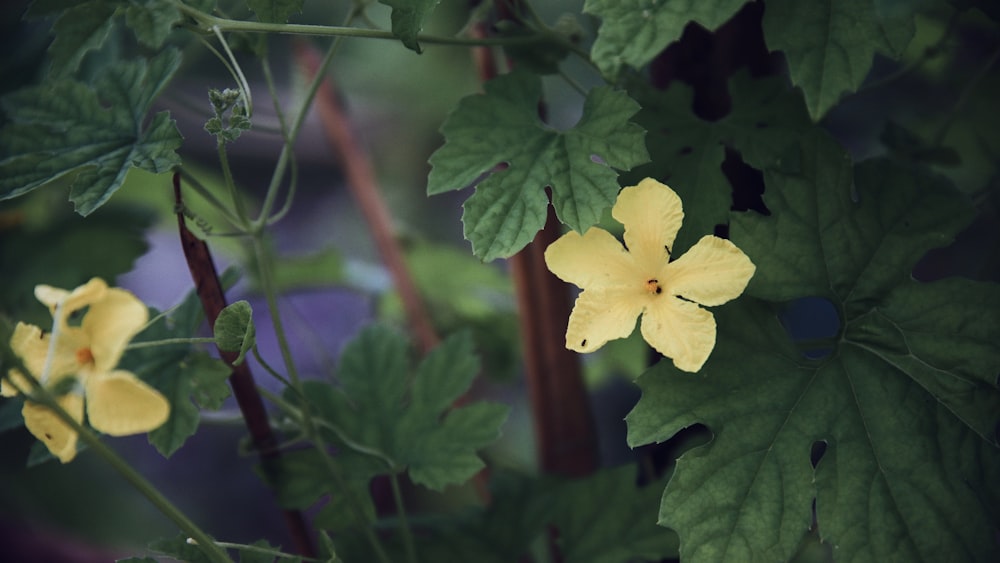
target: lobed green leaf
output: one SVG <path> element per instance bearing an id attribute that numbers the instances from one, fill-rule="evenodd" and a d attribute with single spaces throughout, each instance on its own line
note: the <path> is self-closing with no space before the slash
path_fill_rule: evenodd
<path id="1" fill-rule="evenodd" d="M 538 119 L 537 108 L 541 93 L 541 82 L 537 75 L 516 71 L 487 82 L 485 94 L 465 97 L 441 127 L 447 142 L 430 157 L 432 168 L 428 181 L 428 193 L 432 195 L 473 185 L 477 191 L 465 202 L 463 217 L 465 237 L 472 242 L 473 253 L 484 260 L 511 256 L 526 245 L 544 225 L 548 203 L 546 188 L 551 188 L 552 203 L 559 220 L 580 233 L 595 224 L 614 201 L 619 190 L 615 169 L 626 170 L 648 160 L 642 129 L 628 120 L 640 109 L 625 93 L 605 87 L 595 88 L 588 93 L 581 119 L 574 128 L 563 132 L 551 129 Z"/>
<path id="2" fill-rule="evenodd" d="M 76 174 L 69 196 L 78 213 L 85 216 L 102 206 L 122 184 L 128 171 L 135 167 L 158 173 L 167 171 L 181 161 L 174 151 L 180 146 L 181 137 L 168 113 L 160 111 L 145 128 L 143 122 L 152 103 L 180 65 L 180 54 L 172 48 L 147 61 L 141 59 L 112 65 L 100 72 L 92 85 L 64 78 L 17 91 L 3 99 L 3 108 L 14 120 L 0 131 L 0 149 L 8 156 L 0 162 L 0 200 L 16 197 L 70 174 Z"/>
<path id="3" fill-rule="evenodd" d="M 737 151 L 750 166 L 765 167 L 779 159 L 792 141 L 812 127 L 800 95 L 787 87 L 785 80 L 780 78 L 752 79 L 747 72 L 739 72 L 728 82 L 732 106 L 728 115 L 714 121 L 705 121 L 692 112 L 693 92 L 686 84 L 676 83 L 663 92 L 640 83 L 631 86 L 632 95 L 644 106 L 635 120 L 649 131 L 646 139 L 653 161 L 628 173 L 627 178 L 632 185 L 645 177 L 659 178 L 677 192 L 684 204 L 685 218 L 673 248 L 677 256 L 719 225 L 728 223 L 733 200 L 733 188 L 722 169 L 727 147 Z"/>
<path id="4" fill-rule="evenodd" d="M 377 462 L 379 473 L 394 472 L 407 468 L 413 481 L 436 490 L 465 481 L 484 465 L 475 452 L 494 441 L 507 415 L 507 406 L 488 403 L 477 403 L 456 408 L 450 406 L 469 386 L 479 370 L 479 363 L 472 353 L 471 336 L 463 333 L 448 338 L 422 361 L 411 378 L 406 341 L 393 331 L 376 326 L 366 329 L 343 350 L 338 373 L 341 389 L 336 389 L 327 383 L 311 382 L 307 395 L 314 409 L 327 421 L 332 440 L 354 454 L 359 454 Z"/>
<path id="5" fill-rule="evenodd" d="M 683 455 L 663 495 L 660 522 L 678 531 L 684 561 L 788 560 L 812 524 L 814 504 L 819 535 L 842 560 L 925 561 L 956 559 L 987 562 L 995 559 L 995 519 L 985 499 L 997 498 L 998 455 L 996 430 L 1000 414 L 1000 286 L 958 279 L 919 284 L 909 271 L 928 249 L 948 243 L 973 217 L 967 202 L 942 179 L 882 159 L 851 167 L 845 152 L 818 130 L 807 136 L 766 172 L 765 202 L 773 215 L 739 214 L 732 221 L 731 238 L 758 266 L 747 293 L 778 301 L 807 297 L 827 298 L 840 314 L 841 328 L 830 356 L 809 360 L 796 349 L 766 304 L 746 298 L 717 309 L 718 343 L 700 378 L 680 372 L 664 361 L 638 378 L 643 396 L 628 418 L 630 445 L 662 441 L 691 424 L 704 423 L 716 434 L 711 443 Z"/>
<path id="6" fill-rule="evenodd" d="M 591 58 L 606 76 L 616 76 L 622 65 L 628 65 L 637 69 L 643 67 L 671 43 L 679 39 L 684 29 L 690 22 L 694 22 L 711 31 L 730 19 L 748 0 L 667 0 L 652 3 L 647 0 L 586 0 L 583 11 L 598 16 L 602 21 L 591 51 Z"/>
<path id="7" fill-rule="evenodd" d="M 767 4 L 763 24 L 766 42 L 771 49 L 784 51 L 793 83 L 802 88 L 810 114 L 815 121 L 821 118 L 845 93 L 856 91 L 871 69 L 873 56 L 877 52 L 896 58 L 900 56 L 914 34 L 912 4 L 903 8 L 879 9 L 880 0 L 819 0 L 815 2 L 800 2 L 796 0 L 772 0 Z"/>

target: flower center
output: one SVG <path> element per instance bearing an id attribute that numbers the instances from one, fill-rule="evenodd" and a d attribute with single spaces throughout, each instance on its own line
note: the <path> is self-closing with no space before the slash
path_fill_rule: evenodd
<path id="1" fill-rule="evenodd" d="M 653 294 L 658 294 L 662 293 L 662 288 L 659 284 L 658 279 L 649 279 L 646 283 L 646 289 L 648 293 Z"/>
<path id="2" fill-rule="evenodd" d="M 94 363 L 94 357 L 90 348 L 82 348 L 76 351 L 76 358 L 79 364 L 83 365 L 92 364 Z"/>

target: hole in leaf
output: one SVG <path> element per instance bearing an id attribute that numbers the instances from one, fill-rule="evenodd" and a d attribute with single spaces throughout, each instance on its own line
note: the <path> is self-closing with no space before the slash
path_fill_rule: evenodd
<path id="1" fill-rule="evenodd" d="M 779 314 L 779 318 L 788 335 L 799 347 L 804 357 L 811 359 L 817 359 L 825 357 L 832 353 L 836 345 L 836 340 L 841 328 L 841 322 L 836 308 L 832 302 L 827 299 L 819 297 L 805 297 L 785 304 L 784 310 Z"/>
<path id="2" fill-rule="evenodd" d="M 682 155 L 687 155 L 692 153 L 693 152 L 693 148 L 689 146 L 685 146 L 680 149 L 679 148 L 678 154 L 684 156 Z"/>
<path id="3" fill-rule="evenodd" d="M 590 156 L 590 160 L 595 163 L 607 166 L 607 162 L 600 156 L 596 154 L 591 154 Z"/>
<path id="4" fill-rule="evenodd" d="M 763 172 L 745 163 L 740 153 L 729 147 L 725 147 L 725 156 L 720 168 L 732 187 L 732 210 L 737 211 L 753 210 L 766 216 L 771 214 L 761 197 L 765 191 L 765 185 Z"/>
<path id="5" fill-rule="evenodd" d="M 810 456 L 810 461 L 813 468 L 816 468 L 819 462 L 823 457 L 827 449 L 827 443 L 824 439 L 813 443 L 811 447 Z"/>

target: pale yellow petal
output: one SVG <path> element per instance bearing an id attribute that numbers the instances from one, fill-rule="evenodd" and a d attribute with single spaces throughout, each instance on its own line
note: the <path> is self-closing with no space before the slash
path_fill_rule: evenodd
<path id="1" fill-rule="evenodd" d="M 18 388 L 26 391 L 31 390 L 32 386 L 28 378 L 21 372 L 15 369 L 12 369 L 7 372 L 7 377 L 0 380 L 0 396 L 7 397 L 12 397 L 19 394 Z"/>
<path id="2" fill-rule="evenodd" d="M 56 308 L 61 305 L 63 318 L 55 320 L 58 322 L 64 319 L 74 312 L 100 299 L 107 289 L 107 284 L 101 278 L 91 278 L 86 284 L 79 286 L 70 292 L 62 289 L 46 285 L 39 285 L 35 287 L 35 295 L 38 300 L 49 307 L 51 313 L 55 316 Z"/>
<path id="3" fill-rule="evenodd" d="M 637 185 L 624 188 L 620 193 L 612 211 L 613 217 L 625 226 L 624 240 L 629 252 L 644 269 L 657 268 L 668 260 L 677 234 L 681 227 L 684 215 L 680 198 L 672 189 L 654 179 L 646 178 Z"/>
<path id="4" fill-rule="evenodd" d="M 49 346 L 49 337 L 43 333 L 39 327 L 18 321 L 9 343 L 12 350 L 20 359 L 26 368 L 35 376 L 41 376 L 44 367 Z"/>
<path id="5" fill-rule="evenodd" d="M 117 370 L 112 372 L 91 374 L 85 382 L 88 418 L 91 426 L 103 433 L 114 436 L 122 436 L 147 432 L 160 426 L 169 418 L 170 406 L 166 398 L 156 390 L 126 371 Z"/>
<path id="6" fill-rule="evenodd" d="M 603 229 L 592 227 L 582 236 L 573 231 L 566 233 L 547 248 L 544 255 L 547 266 L 558 278 L 585 289 L 619 287 L 637 284 L 636 280 L 643 275 L 636 269 L 634 260 L 615 237 Z"/>
<path id="7" fill-rule="evenodd" d="M 51 334 L 44 334 L 40 328 L 26 323 L 18 323 L 10 341 L 11 348 L 21 360 L 25 367 L 36 377 L 47 376 L 43 383 L 48 386 L 69 375 L 76 374 L 81 367 L 76 353 L 79 349 L 88 346 L 87 340 L 81 330 L 75 327 L 64 327 L 59 334 L 59 338 L 51 358 L 52 365 L 45 371 L 51 340 Z"/>
<path id="8" fill-rule="evenodd" d="M 598 349 L 610 340 L 627 337 L 634 331 L 637 319 L 646 301 L 641 291 L 633 290 L 619 290 L 587 289 L 578 296 L 568 322 L 566 337 L 566 347 L 577 352 L 589 353 Z"/>
<path id="9" fill-rule="evenodd" d="M 662 355 L 672 359 L 675 366 L 679 369 L 690 372 L 697 372 L 707 359 L 715 345 L 716 335 L 716 326 L 713 315 L 695 304 L 664 294 L 661 299 L 657 299 L 654 305 L 647 307 L 641 323 L 641 331 L 645 340 Z"/>
<path id="10" fill-rule="evenodd" d="M 743 292 L 755 271 L 755 266 L 745 254 L 729 240 L 709 235 L 703 237 L 682 256 L 665 267 L 662 276 L 665 280 L 665 292 L 671 295 L 677 295 L 706 306 L 717 306 L 736 298 Z"/>
<path id="11" fill-rule="evenodd" d="M 44 443 L 51 453 L 63 463 L 71 461 L 76 455 L 78 434 L 53 412 L 49 409 L 36 403 L 26 401 L 23 407 L 22 412 L 26 428 L 38 439 Z M 62 396 L 57 399 L 58 403 L 78 422 L 82 422 L 83 416 L 83 399 L 80 395 L 71 393 Z"/>
<path id="12" fill-rule="evenodd" d="M 109 371 L 116 366 L 130 340 L 148 322 L 148 308 L 129 291 L 117 288 L 110 288 L 105 291 L 100 299 L 92 303 L 82 322 L 82 329 L 88 335 L 90 349 L 93 356 L 95 371 L 100 372 Z"/>

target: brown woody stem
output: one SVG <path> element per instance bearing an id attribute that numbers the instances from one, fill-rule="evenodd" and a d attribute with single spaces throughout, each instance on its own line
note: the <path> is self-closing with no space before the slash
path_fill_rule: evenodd
<path id="1" fill-rule="evenodd" d="M 349 118 L 339 102 L 332 79 L 328 76 L 323 79 L 318 93 L 315 106 L 320 116 L 326 136 L 344 169 L 348 187 L 368 224 L 378 250 L 391 276 L 402 301 L 408 323 L 422 353 L 426 354 L 438 344 L 439 338 L 406 263 L 404 255 L 395 235 L 390 213 L 381 195 L 370 158 L 352 126 Z M 294 45 L 294 57 L 310 80 L 314 77 L 320 66 L 320 55 L 305 41 L 297 41 Z"/>
<path id="2" fill-rule="evenodd" d="M 258 452 L 263 471 L 272 477 L 281 469 L 277 463 L 280 456 L 277 440 L 270 425 L 265 407 L 246 362 L 233 366 L 238 354 L 219 350 L 220 356 L 232 369 L 229 381 L 254 445 Z M 212 326 L 227 304 L 224 292 L 208 246 L 205 242 L 197 238 L 187 227 L 183 213 L 177 212 L 178 226 L 183 251 L 208 323 Z M 303 556 L 312 557 L 316 555 L 304 516 L 297 510 L 283 510 L 283 514 L 296 551 Z M 173 180 L 175 202 L 178 209 L 184 208 L 181 190 L 180 173 L 174 173 Z"/>

